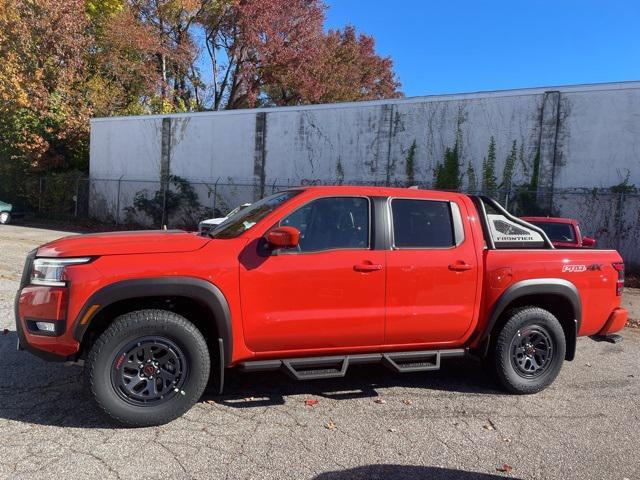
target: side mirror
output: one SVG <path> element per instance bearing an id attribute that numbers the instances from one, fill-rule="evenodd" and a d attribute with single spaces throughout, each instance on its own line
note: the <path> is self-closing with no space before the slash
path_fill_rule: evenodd
<path id="1" fill-rule="evenodd" d="M 294 227 L 288 226 L 281 227 L 278 227 L 268 232 L 266 239 L 269 245 L 273 248 L 290 248 L 298 246 L 300 237 L 300 231 Z"/>
<path id="2" fill-rule="evenodd" d="M 592 248 L 596 246 L 596 240 L 593 238 L 586 236 L 582 238 L 582 246 L 588 248 Z"/>

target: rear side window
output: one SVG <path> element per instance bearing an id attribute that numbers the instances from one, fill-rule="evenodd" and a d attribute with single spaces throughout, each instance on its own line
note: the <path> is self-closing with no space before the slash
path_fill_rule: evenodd
<path id="1" fill-rule="evenodd" d="M 336 249 L 365 249 L 369 247 L 369 202 L 367 198 L 357 197 L 329 197 L 315 200 L 301 207 L 280 222 L 280 226 L 291 226 L 300 230 L 299 251 L 304 252 L 315 252 Z"/>
<path id="2" fill-rule="evenodd" d="M 442 248 L 453 247 L 455 243 L 452 216 L 449 202 L 439 201 L 407 199 L 393 199 L 391 205 L 393 224 L 394 246 L 398 248 Z"/>

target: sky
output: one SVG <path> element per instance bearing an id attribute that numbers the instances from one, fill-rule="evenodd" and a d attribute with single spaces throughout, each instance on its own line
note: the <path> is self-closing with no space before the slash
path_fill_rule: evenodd
<path id="1" fill-rule="evenodd" d="M 328 6 L 326 27 L 331 29 L 353 23 L 357 30 L 375 37 L 377 53 L 392 58 L 405 95 L 410 96 L 617 81 L 640 80 L 640 0 L 513 0 L 507 1 L 473 0 L 325 0 Z"/>

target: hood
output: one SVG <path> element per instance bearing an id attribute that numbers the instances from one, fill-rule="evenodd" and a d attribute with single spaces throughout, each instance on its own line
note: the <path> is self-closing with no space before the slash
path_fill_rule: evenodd
<path id="1" fill-rule="evenodd" d="M 77 257 L 128 254 L 163 253 L 176 253 L 194 251 L 208 243 L 209 239 L 194 234 L 179 230 L 166 231 L 160 230 L 156 231 L 134 231 L 79 235 L 65 237 L 41 246 L 38 250 L 37 256 L 44 257 Z"/>

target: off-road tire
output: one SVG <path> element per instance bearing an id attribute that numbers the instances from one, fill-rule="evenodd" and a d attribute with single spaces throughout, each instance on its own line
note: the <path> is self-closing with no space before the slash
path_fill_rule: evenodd
<path id="1" fill-rule="evenodd" d="M 489 351 L 487 362 L 500 386 L 511 393 L 520 394 L 530 394 L 538 392 L 549 386 L 556 378 L 561 368 L 565 357 L 566 347 L 566 341 L 563 329 L 557 318 L 548 311 L 538 307 L 523 307 L 507 312 L 507 320 L 498 333 L 495 341 Z M 527 361 L 519 352 L 525 349 L 520 346 L 526 337 L 531 339 L 530 335 L 540 339 L 539 345 L 549 344 L 551 353 L 547 358 L 546 362 L 538 362 L 541 356 L 533 363 L 529 360 L 528 367 L 533 368 L 540 363 L 545 366 L 534 373 L 527 374 L 523 365 L 527 366 Z M 530 354 L 529 358 L 533 357 L 537 354 Z M 546 350 L 542 348 L 535 351 Z"/>
<path id="2" fill-rule="evenodd" d="M 199 399 L 207 384 L 210 372 L 210 357 L 206 342 L 201 333 L 194 325 L 183 317 L 173 312 L 162 310 L 141 310 L 124 314 L 116 318 L 98 338 L 90 349 L 85 364 L 85 377 L 87 385 L 100 408 L 113 419 L 124 425 L 139 427 L 159 425 L 169 422 L 179 417 L 192 407 Z M 137 342 L 140 338 L 144 343 L 156 338 L 172 346 L 180 353 L 181 363 L 184 369 L 179 389 L 168 388 L 169 394 L 152 404 L 141 404 L 129 399 L 113 379 L 122 366 L 122 360 L 117 359 L 126 357 L 121 351 L 129 345 L 141 345 Z"/>

